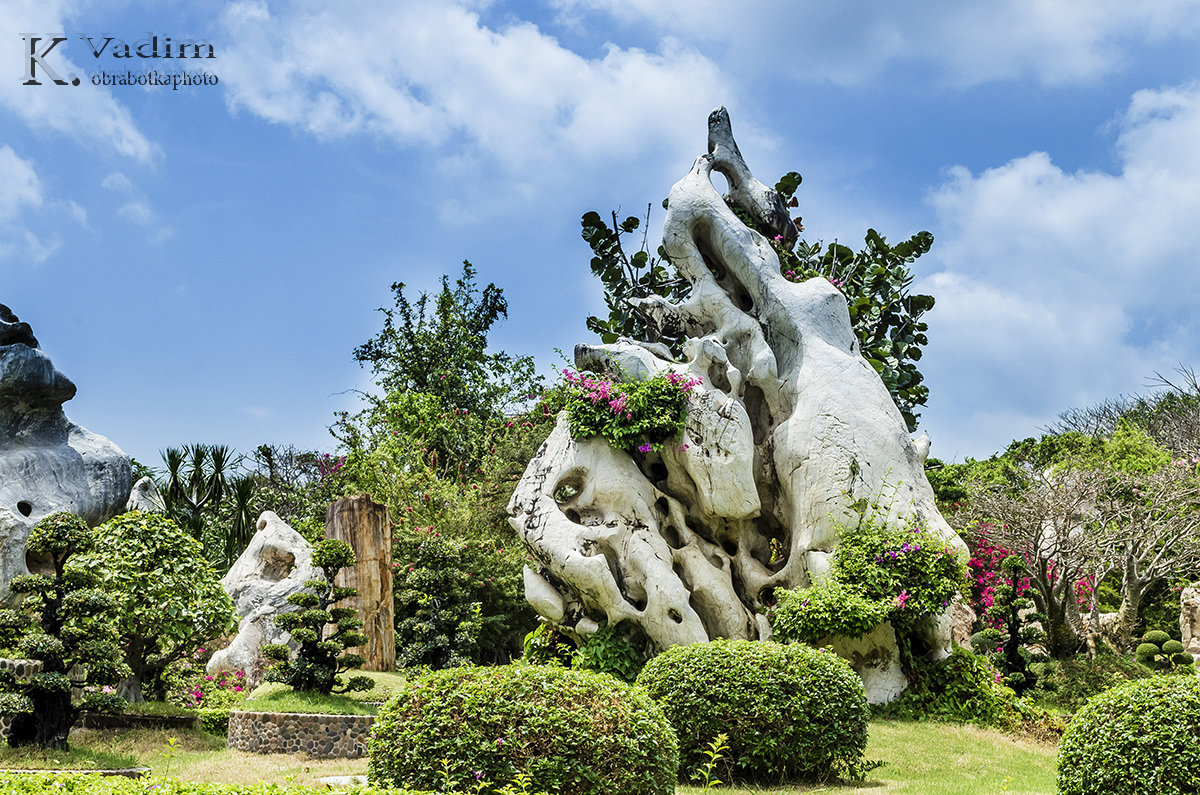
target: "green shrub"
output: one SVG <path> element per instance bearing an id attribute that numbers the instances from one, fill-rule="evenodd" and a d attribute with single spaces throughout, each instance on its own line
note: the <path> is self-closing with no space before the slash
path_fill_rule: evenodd
<path id="1" fill-rule="evenodd" d="M 1191 670 L 1195 664 L 1192 656 L 1186 652 L 1180 641 L 1171 639 L 1165 631 L 1153 630 L 1146 633 L 1134 652 L 1138 662 L 1156 671 Z"/>
<path id="2" fill-rule="evenodd" d="M 829 778 L 833 776 L 859 777 L 870 767 L 862 760 L 867 741 L 868 706 L 862 682 L 846 662 L 831 652 L 800 645 L 782 645 L 770 642 L 721 640 L 670 648 L 647 663 L 637 680 L 662 706 L 680 741 L 681 779 L 688 780 L 704 766 L 705 751 L 720 733 L 729 736 L 727 781 L 772 781 Z"/>
<path id="3" fill-rule="evenodd" d="M 625 794 L 651 795 L 674 792 L 678 755 L 676 740 L 661 709 L 644 692 L 605 675 L 550 666 L 516 665 L 491 667 L 462 667 L 430 672 L 413 680 L 381 709 L 370 740 L 368 777 L 373 785 L 473 790 L 478 780 L 501 785 L 528 774 L 533 789 L 562 795 Z"/>
<path id="4" fill-rule="evenodd" d="M 580 669 L 591 670 L 607 673 L 627 682 L 633 682 L 646 662 L 645 656 L 629 639 L 624 636 L 618 626 L 605 623 L 579 647 L 575 651 L 572 658 L 572 667 Z"/>
<path id="5" fill-rule="evenodd" d="M 1193 676 L 1155 676 L 1116 687 L 1093 698 L 1076 714 L 1063 737 L 1058 758 L 1058 792 L 1062 795 L 1170 795 L 1200 792 L 1200 680 Z"/>
<path id="6" fill-rule="evenodd" d="M 208 707 L 198 709 L 197 713 L 201 730 L 208 733 L 218 735 L 227 735 L 230 716 L 230 707 Z"/>
<path id="7" fill-rule="evenodd" d="M 875 707 L 875 713 L 884 717 L 914 720 L 929 719 L 976 724 L 980 726 L 1006 728 L 1014 696 L 1012 691 L 999 683 L 1000 674 L 988 659 L 957 647 L 948 658 L 937 662 L 918 665 L 912 674 L 913 679 L 908 689 L 890 703 Z"/>

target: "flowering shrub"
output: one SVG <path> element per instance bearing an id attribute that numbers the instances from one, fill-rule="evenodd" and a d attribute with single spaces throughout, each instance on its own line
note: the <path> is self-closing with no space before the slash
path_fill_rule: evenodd
<path id="1" fill-rule="evenodd" d="M 245 672 L 241 670 L 220 670 L 210 674 L 205 669 L 204 661 L 207 656 L 205 649 L 200 649 L 186 661 L 173 668 L 168 675 L 169 687 L 166 700 L 175 705 L 191 709 L 212 708 L 228 708 L 237 705 L 247 697 L 248 693 L 245 686 Z"/>
<path id="2" fill-rule="evenodd" d="M 974 536 L 968 542 L 971 554 L 967 564 L 971 587 L 968 594 L 971 607 L 986 626 L 999 627 L 1003 618 L 997 614 L 988 615 L 995 597 L 996 587 L 1005 585 L 1014 586 L 1016 597 L 1023 597 L 1030 587 L 1028 576 L 1023 576 L 1014 582 L 1006 578 L 1001 571 L 1001 562 L 1012 553 L 994 541 L 989 534 L 990 524 L 982 523 L 976 526 Z"/>
<path id="3" fill-rule="evenodd" d="M 771 615 L 772 626 L 780 640 L 813 642 L 834 635 L 861 637 L 886 620 L 890 621 L 902 643 L 918 622 L 946 609 L 964 582 L 965 566 L 956 552 L 922 524 L 914 522 L 899 527 L 887 525 L 874 517 L 865 517 L 856 530 L 843 530 L 841 541 L 833 556 L 829 578 L 808 588 L 776 592 L 779 603 Z"/>
<path id="4" fill-rule="evenodd" d="M 573 372 L 569 369 L 563 371 L 565 382 L 565 406 L 572 436 L 579 439 L 602 435 L 614 448 L 630 451 L 648 452 L 668 439 L 678 439 L 684 427 L 689 392 L 703 380 L 671 372 L 659 373 L 645 380 L 616 382 L 607 376 Z"/>

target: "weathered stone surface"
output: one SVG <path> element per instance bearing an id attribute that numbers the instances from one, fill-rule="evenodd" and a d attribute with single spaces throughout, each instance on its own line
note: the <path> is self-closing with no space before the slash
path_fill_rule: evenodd
<path id="1" fill-rule="evenodd" d="M 1200 661 L 1200 584 L 1193 584 L 1184 588 L 1181 593 L 1181 606 L 1180 623 L 1181 639 L 1186 651 Z"/>
<path id="2" fill-rule="evenodd" d="M 139 511 L 147 513 L 164 513 L 165 509 L 163 498 L 154 480 L 148 476 L 144 476 L 134 484 L 125 507 L 125 511 Z"/>
<path id="3" fill-rule="evenodd" d="M 341 498 L 328 507 L 326 519 L 326 537 L 348 543 L 355 554 L 355 565 L 344 569 L 336 575 L 334 585 L 356 589 L 357 595 L 339 602 L 339 606 L 355 610 L 364 623 L 361 632 L 368 638 L 365 646 L 350 648 L 345 651 L 364 657 L 363 669 L 371 671 L 394 671 L 396 662 L 393 588 L 391 523 L 388 508 L 371 500 L 366 494 Z"/>
<path id="4" fill-rule="evenodd" d="M 655 297 L 640 304 L 659 326 L 682 331 L 687 338 L 678 361 L 661 345 L 622 340 L 610 345 L 576 347 L 577 367 L 637 380 L 665 370 L 703 381 L 693 392 L 681 445 L 658 452 L 629 454 L 613 450 L 604 439 L 573 440 L 563 416 L 527 469 L 509 504 L 510 521 L 535 558 L 525 584 L 532 605 L 546 618 L 584 636 L 601 622 L 632 622 L 656 648 L 717 638 L 769 638 L 766 614 L 774 589 L 804 586 L 825 576 L 840 529 L 862 521 L 855 503 L 883 499 L 889 521 L 919 520 L 956 549 L 964 545 L 939 513 L 923 468 L 929 440 L 914 441 L 881 379 L 859 353 L 843 295 L 825 278 L 797 284 L 784 279 L 770 242 L 741 222 L 711 183 L 714 169 L 727 177 L 732 202 L 786 239 L 796 233 L 777 194 L 753 178 L 736 147 L 724 108 L 710 115 L 709 151 L 670 192 L 663 244 L 671 261 L 693 288 L 680 305 Z M 871 700 L 888 700 L 899 692 L 893 640 L 881 636 L 870 650 L 857 649 Z M 939 657 L 950 653 L 952 620 L 948 613 L 920 633 Z"/>
<path id="5" fill-rule="evenodd" d="M 290 634 L 274 626 L 274 616 L 297 609 L 286 601 L 289 595 L 303 590 L 305 581 L 324 578 L 323 573 L 312 565 L 312 545 L 274 513 L 267 510 L 260 515 L 255 535 L 221 582 L 234 603 L 240 619 L 238 633 L 229 646 L 213 654 L 208 664 L 208 670 L 233 669 L 246 671 L 249 687 L 257 686 L 258 681 L 251 681 L 257 672 L 255 663 L 264 644 L 291 643 Z"/>
<path id="6" fill-rule="evenodd" d="M 56 511 L 71 511 L 95 526 L 122 511 L 129 495 L 132 470 L 129 459 L 114 443 L 72 422 L 64 413 L 61 405 L 75 395 L 76 387 L 38 347 L 29 325 L 20 322 L 8 308 L 0 305 L 0 602 L 10 599 L 8 583 L 38 561 L 26 561 L 25 543 L 35 522 Z"/>

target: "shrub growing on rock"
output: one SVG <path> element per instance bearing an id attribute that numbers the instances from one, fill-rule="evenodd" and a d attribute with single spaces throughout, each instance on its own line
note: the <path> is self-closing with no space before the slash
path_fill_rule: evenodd
<path id="1" fill-rule="evenodd" d="M 370 740 L 368 778 L 373 785 L 474 792 L 479 781 L 502 787 L 522 775 L 529 776 L 529 789 L 562 795 L 654 795 L 674 792 L 678 755 L 676 739 L 662 711 L 644 692 L 606 675 L 555 667 L 518 665 L 490 667 L 462 667 L 430 672 L 413 680 L 381 709 Z"/>
<path id="2" fill-rule="evenodd" d="M 1121 685 L 1094 697 L 1074 717 L 1063 736 L 1058 759 L 1058 791 L 1060 795 L 1173 795 L 1200 791 L 1200 679 L 1193 676 L 1156 676 Z"/>
<path id="3" fill-rule="evenodd" d="M 705 751 L 720 733 L 729 737 L 727 780 L 771 781 L 829 778 L 835 776 L 858 778 L 871 766 L 862 759 L 867 744 L 868 705 L 862 683 L 848 664 L 833 653 L 797 644 L 782 645 L 770 642 L 717 640 L 710 643 L 672 647 L 648 662 L 636 680 L 662 706 L 680 741 L 681 779 L 689 779 L 706 761 Z"/>

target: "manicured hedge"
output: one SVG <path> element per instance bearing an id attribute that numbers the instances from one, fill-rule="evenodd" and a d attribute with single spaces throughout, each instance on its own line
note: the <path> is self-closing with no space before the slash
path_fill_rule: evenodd
<path id="1" fill-rule="evenodd" d="M 1177 675 L 1160 675 L 1127 683 L 1093 697 L 1072 719 L 1062 739 L 1058 760 L 1058 792 L 1062 795 L 1177 795 L 1200 792 L 1200 679 L 1190 673 Z"/>
<path id="2" fill-rule="evenodd" d="M 871 766 L 864 762 L 869 709 L 862 682 L 847 663 L 834 653 L 798 644 L 779 644 L 771 642 L 718 640 L 670 648 L 647 663 L 636 680 L 661 704 L 678 737 L 681 757 L 680 780 L 688 781 L 707 759 L 705 752 L 718 734 L 726 734 L 732 768 L 727 774 L 724 763 L 716 767 L 720 779 L 769 783 L 840 776 L 857 778 Z"/>
<path id="3" fill-rule="evenodd" d="M 378 786 L 437 787 L 448 777 L 458 791 L 473 792 L 477 779 L 501 786 L 528 775 L 531 789 L 564 795 L 664 795 L 674 792 L 678 757 L 676 738 L 660 707 L 641 690 L 605 674 L 548 666 L 519 664 L 493 667 L 463 667 L 430 672 L 415 679 L 380 709 L 369 747 L 369 781 Z"/>

